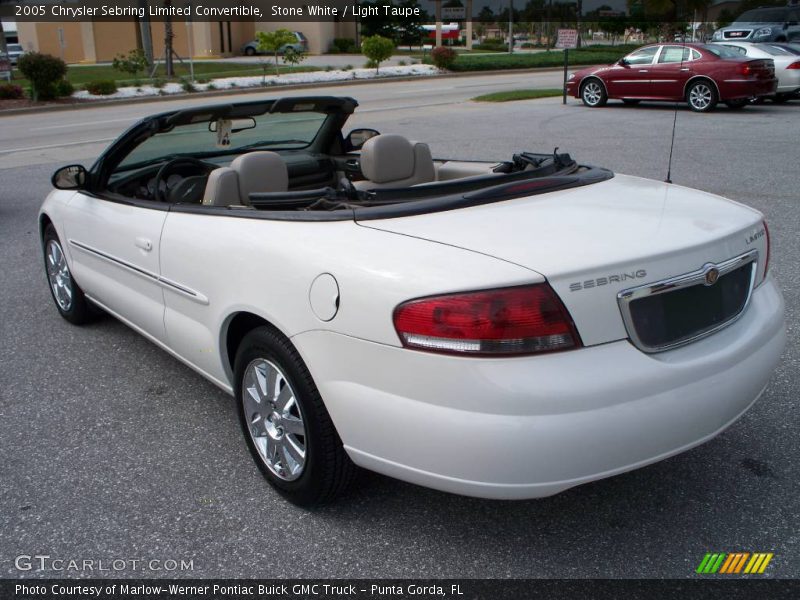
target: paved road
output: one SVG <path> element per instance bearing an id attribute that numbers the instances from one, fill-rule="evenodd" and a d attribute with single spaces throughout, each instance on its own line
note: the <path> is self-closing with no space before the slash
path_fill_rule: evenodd
<path id="1" fill-rule="evenodd" d="M 192 559 L 196 576 L 469 577 L 690 577 L 705 551 L 774 551 L 768 576 L 800 577 L 799 415 L 800 375 L 800 258 L 797 165 L 800 107 L 797 103 L 699 115 L 679 109 L 673 175 L 675 182 L 729 195 L 767 213 L 773 238 L 773 269 L 786 294 L 790 344 L 762 400 L 724 435 L 688 453 L 635 472 L 576 488 L 551 499 L 510 503 L 456 497 L 366 473 L 355 490 L 338 504 L 314 511 L 300 510 L 282 501 L 260 477 L 242 443 L 231 399 L 110 317 L 81 329 L 61 321 L 51 303 L 40 264 L 35 217 L 55 161 L 86 160 L 101 144 L 67 146 L 70 142 L 114 135 L 137 114 L 154 109 L 153 105 L 1 120 L 2 148 L 54 144 L 58 147 L 21 154 L 28 163 L 20 165 L 15 152 L 2 153 L 0 201 L 0 337 L 0 553 L 0 576 L 19 576 L 12 559 L 19 554 L 46 553 L 58 558 Z M 353 122 L 432 141 L 434 155 L 507 157 L 518 149 L 571 151 L 579 160 L 646 177 L 664 178 L 673 111 L 666 107 L 585 109 L 574 101 L 564 108 L 556 99 L 491 106 L 462 101 L 475 92 L 462 79 L 346 90 L 364 99 L 364 110 Z M 10 129 L 35 136 L 14 141 Z M 625 231 L 608 231 L 609 243 Z M 34 134 L 33 128 L 63 126 Z M 119 575 L 154 575 L 126 570 Z"/>

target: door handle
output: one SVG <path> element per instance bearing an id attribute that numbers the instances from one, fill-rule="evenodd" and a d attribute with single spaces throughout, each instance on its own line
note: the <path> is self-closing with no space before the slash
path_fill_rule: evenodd
<path id="1" fill-rule="evenodd" d="M 642 73 L 646 73 L 649 71 L 646 69 L 640 69 L 639 72 Z"/>
<path id="2" fill-rule="evenodd" d="M 140 248 L 148 252 L 152 250 L 153 246 L 152 241 L 146 238 L 142 237 L 137 237 L 135 240 L 135 245 Z"/>
<path id="3" fill-rule="evenodd" d="M 690 68 L 686 67 L 684 67 L 680 69 L 682 72 L 686 72 L 690 71 Z"/>

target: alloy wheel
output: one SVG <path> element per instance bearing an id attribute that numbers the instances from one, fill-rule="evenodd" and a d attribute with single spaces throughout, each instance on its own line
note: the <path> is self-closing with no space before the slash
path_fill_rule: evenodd
<path id="1" fill-rule="evenodd" d="M 72 280 L 66 260 L 60 244 L 56 241 L 52 239 L 48 241 L 46 249 L 46 264 L 48 277 L 55 300 L 62 311 L 68 312 L 72 305 L 74 291 Z"/>
<path id="2" fill-rule="evenodd" d="M 709 86 L 702 83 L 700 83 L 693 86 L 689 95 L 689 102 L 695 110 L 702 111 L 708 109 L 712 102 L 713 92 Z"/>
<path id="3" fill-rule="evenodd" d="M 586 83 L 583 90 L 583 98 L 586 103 L 591 106 L 595 106 L 601 102 L 603 90 L 598 82 L 591 81 Z"/>
<path id="4" fill-rule="evenodd" d="M 304 418 L 294 392 L 285 374 L 276 364 L 262 358 L 251 361 L 244 371 L 242 401 L 248 432 L 262 461 L 275 476 L 285 481 L 294 481 L 302 475 L 306 464 L 307 450 L 307 433 Z"/>

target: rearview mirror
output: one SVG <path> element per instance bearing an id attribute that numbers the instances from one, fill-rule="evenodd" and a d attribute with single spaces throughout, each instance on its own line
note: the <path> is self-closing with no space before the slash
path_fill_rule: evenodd
<path id="1" fill-rule="evenodd" d="M 59 169 L 52 175 L 51 182 L 55 188 L 63 190 L 77 190 L 81 189 L 85 186 L 87 178 L 87 170 L 81 165 L 70 165 Z"/>
<path id="2" fill-rule="evenodd" d="M 256 122 L 254 118 L 250 117 L 239 118 L 228 120 L 221 119 L 213 121 L 210 121 L 208 127 L 210 132 L 216 133 L 219 129 L 221 123 L 230 123 L 230 133 L 237 133 L 248 129 L 252 129 L 256 127 Z"/>
<path id="3" fill-rule="evenodd" d="M 381 134 L 377 130 L 365 128 L 355 129 L 350 132 L 345 139 L 345 151 L 349 152 L 361 149 L 366 141 Z"/>

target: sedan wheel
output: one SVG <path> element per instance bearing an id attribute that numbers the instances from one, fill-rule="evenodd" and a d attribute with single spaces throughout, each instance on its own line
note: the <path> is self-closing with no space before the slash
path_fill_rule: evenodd
<path id="1" fill-rule="evenodd" d="M 245 50 L 245 54 L 248 56 L 253 56 L 256 54 L 255 49 L 251 47 L 247 47 Z"/>
<path id="2" fill-rule="evenodd" d="M 581 89 L 581 97 L 584 104 L 590 107 L 599 107 L 605 105 L 608 98 L 604 86 L 596 79 L 591 79 L 584 83 Z"/>
<path id="3" fill-rule="evenodd" d="M 687 102 L 692 110 L 698 112 L 707 112 L 713 109 L 716 105 L 718 100 L 716 92 L 711 84 L 705 81 L 697 81 L 691 85 L 687 91 Z"/>
<path id="4" fill-rule="evenodd" d="M 43 241 L 44 259 L 50 292 L 58 310 L 62 317 L 74 324 L 83 324 L 92 320 L 95 314 L 84 295 L 72 276 L 62 246 L 55 229 L 52 225 L 48 225 L 44 232 Z"/>
<path id="5" fill-rule="evenodd" d="M 240 424 L 252 456 L 268 482 L 291 501 L 302 506 L 316 505 L 334 499 L 349 486 L 357 471 L 347 454 L 307 367 L 289 340 L 271 328 L 263 326 L 250 331 L 241 341 L 235 359 L 236 392 Z"/>

